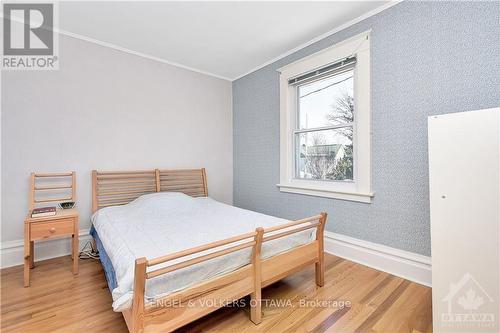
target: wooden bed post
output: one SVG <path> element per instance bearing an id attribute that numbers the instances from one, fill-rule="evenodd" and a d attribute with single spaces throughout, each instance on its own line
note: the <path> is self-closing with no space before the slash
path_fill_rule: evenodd
<path id="1" fill-rule="evenodd" d="M 147 262 L 146 258 L 142 257 L 135 260 L 134 285 L 133 296 L 132 313 L 132 333 L 139 333 L 143 331 L 144 325 L 144 311 L 145 307 L 144 302 L 145 291 Z"/>
<path id="2" fill-rule="evenodd" d="M 97 203 L 98 198 L 97 177 L 97 170 L 92 170 L 91 176 L 92 180 L 92 213 L 96 212 L 98 208 L 98 201 Z M 97 251 L 97 246 L 96 239 L 92 236 L 92 241 L 91 246 L 92 244 L 92 250 Z"/>
<path id="3" fill-rule="evenodd" d="M 320 223 L 317 228 L 316 235 L 316 239 L 318 242 L 318 251 L 319 249 L 318 257 L 318 261 L 315 265 L 316 280 L 316 284 L 321 288 L 324 284 L 324 274 L 325 270 L 324 263 L 324 230 L 326 223 L 327 217 L 327 213 L 321 212 L 321 217 L 319 221 Z"/>
<path id="4" fill-rule="evenodd" d="M 205 197 L 206 195 L 208 198 L 208 194 L 207 181 L 206 172 L 205 168 L 203 168 L 201 170 L 203 182 L 204 190 Z"/>
<path id="5" fill-rule="evenodd" d="M 160 192 L 161 190 L 161 186 L 160 171 L 159 169 L 155 169 L 155 176 L 156 188 L 156 192 Z"/>
<path id="6" fill-rule="evenodd" d="M 72 195 L 71 193 L 72 200 L 70 200 L 76 202 L 76 172 L 74 171 L 71 172 L 72 180 Z"/>
<path id="7" fill-rule="evenodd" d="M 251 319 L 254 324 L 260 324 L 262 319 L 261 302 L 262 279 L 261 260 L 261 251 L 264 229 L 260 227 L 256 229 L 256 234 L 254 238 L 255 242 L 254 249 L 252 255 L 252 259 L 254 278 L 254 291 L 251 295 L 251 299 L 250 303 L 251 311 L 250 315 Z"/>
<path id="8" fill-rule="evenodd" d="M 35 194 L 34 195 L 35 181 L 35 174 L 33 171 L 30 176 L 30 184 L 29 203 L 29 214 L 31 214 L 34 208 Z"/>
<path id="9" fill-rule="evenodd" d="M 92 173 L 92 211 L 94 214 L 97 210 L 98 208 L 97 185 L 97 170 L 93 170 Z"/>

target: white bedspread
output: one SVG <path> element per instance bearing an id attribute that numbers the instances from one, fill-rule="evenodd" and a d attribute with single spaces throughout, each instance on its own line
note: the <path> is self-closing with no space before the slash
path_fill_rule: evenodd
<path id="1" fill-rule="evenodd" d="M 126 205 L 102 208 L 93 215 L 92 222 L 111 261 L 115 271 L 118 286 L 112 291 L 114 311 L 123 311 L 131 306 L 133 287 L 135 258 L 144 257 L 150 259 L 255 230 L 259 226 L 265 228 L 286 223 L 286 220 L 226 205 L 209 198 L 193 198 L 181 193 L 164 192 L 145 195 Z M 232 271 L 249 263 L 251 255 L 251 247 L 240 251 L 147 280 L 146 289 L 146 301 L 150 301 L 200 282 Z M 304 232 L 265 243 L 262 250 L 262 257 L 267 258 L 312 240 L 314 231 L 308 230 Z M 168 262 L 164 266 L 191 258 L 187 257 L 180 260 Z M 148 269 L 148 271 L 162 267 L 158 265 Z"/>

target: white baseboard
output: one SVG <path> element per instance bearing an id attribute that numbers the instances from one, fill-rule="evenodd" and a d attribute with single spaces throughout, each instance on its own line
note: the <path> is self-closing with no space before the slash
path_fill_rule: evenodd
<path id="1" fill-rule="evenodd" d="M 431 286 L 431 258 L 429 257 L 358 239 L 335 233 L 325 231 L 325 251 L 348 260 L 392 274 L 427 286 Z M 43 260 L 71 254 L 71 246 L 69 238 L 60 238 L 58 239 L 37 242 L 35 246 L 35 261 Z M 24 250 L 24 240 L 16 240 L 1 243 L 0 248 L 0 268 L 4 268 L 23 264 Z M 89 229 L 80 230 L 79 236 L 80 238 L 80 249 L 92 238 L 89 234 Z"/>
<path id="2" fill-rule="evenodd" d="M 335 255 L 366 266 L 392 274 L 423 285 L 430 286 L 432 282 L 431 259 L 430 257 L 425 256 L 362 240 L 339 234 L 325 231 L 325 251 Z"/>
<path id="3" fill-rule="evenodd" d="M 35 242 L 35 261 L 43 260 L 71 254 L 71 239 L 66 237 L 67 238 L 57 238 L 57 239 Z M 4 242 L 0 243 L 0 268 L 4 268 L 23 264 L 24 260 L 24 239 Z M 79 245 L 81 250 L 87 241 L 91 240 L 92 238 L 89 234 L 89 229 L 84 229 L 79 231 Z"/>

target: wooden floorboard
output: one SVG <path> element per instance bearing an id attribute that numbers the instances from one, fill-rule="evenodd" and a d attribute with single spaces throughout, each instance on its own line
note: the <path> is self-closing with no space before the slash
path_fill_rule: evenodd
<path id="1" fill-rule="evenodd" d="M 432 332 L 431 289 L 427 287 L 330 255 L 326 255 L 325 287 L 318 288 L 315 283 L 313 266 L 266 288 L 263 292 L 263 322 L 256 327 L 249 319 L 249 306 L 223 308 L 182 328 L 177 332 L 236 332 L 240 333 L 259 332 L 355 332 L 388 333 L 396 332 L 423 333 Z M 80 274 L 74 277 L 71 272 L 71 259 L 67 256 L 37 263 L 32 273 L 31 287 L 23 288 L 23 272 L 21 266 L 3 269 L 1 273 L 1 332 L 43 333 L 48 332 L 107 332 L 126 333 L 127 329 L 121 314 L 111 310 L 111 298 L 101 265 L 97 260 L 80 261 Z M 342 301 L 350 306 L 335 306 L 334 301 Z"/>

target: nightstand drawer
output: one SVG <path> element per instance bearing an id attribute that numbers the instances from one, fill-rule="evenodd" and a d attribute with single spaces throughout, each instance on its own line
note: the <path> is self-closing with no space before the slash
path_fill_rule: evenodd
<path id="1" fill-rule="evenodd" d="M 66 219 L 61 219 L 56 221 L 35 223 L 31 223 L 31 240 L 45 239 L 58 236 L 73 234 L 74 230 L 74 218 L 68 218 Z"/>

